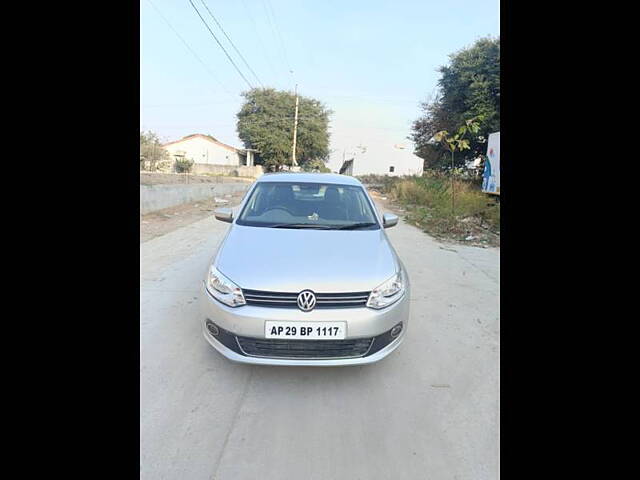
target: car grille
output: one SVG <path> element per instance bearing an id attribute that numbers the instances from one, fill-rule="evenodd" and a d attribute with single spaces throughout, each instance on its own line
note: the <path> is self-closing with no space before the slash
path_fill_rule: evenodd
<path id="1" fill-rule="evenodd" d="M 364 356 L 370 348 L 374 338 L 367 338 L 343 340 L 292 340 L 270 339 L 261 339 L 237 336 L 237 341 L 241 349 L 246 355 L 273 358 L 305 358 L 309 359 L 332 358 L 348 358 Z"/>
<path id="2" fill-rule="evenodd" d="M 271 292 L 245 289 L 243 292 L 247 305 L 252 305 L 268 307 L 287 308 L 297 308 L 297 301 L 298 293 Z M 370 292 L 355 292 L 351 293 L 315 293 L 316 299 L 316 304 L 315 309 L 330 308 L 338 308 L 361 307 L 366 306 Z"/>

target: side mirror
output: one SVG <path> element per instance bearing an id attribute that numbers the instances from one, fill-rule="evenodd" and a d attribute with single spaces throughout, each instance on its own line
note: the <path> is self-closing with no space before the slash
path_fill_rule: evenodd
<path id="1" fill-rule="evenodd" d="M 224 222 L 231 223 L 233 219 L 233 210 L 230 208 L 222 207 L 214 210 L 214 215 L 216 219 Z"/>
<path id="2" fill-rule="evenodd" d="M 389 228 L 395 226 L 398 222 L 399 218 L 397 215 L 389 213 L 385 213 L 383 216 L 383 227 L 385 228 Z"/>

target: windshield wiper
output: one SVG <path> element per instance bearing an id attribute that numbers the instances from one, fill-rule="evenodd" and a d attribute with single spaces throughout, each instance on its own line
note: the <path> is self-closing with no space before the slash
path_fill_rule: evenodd
<path id="1" fill-rule="evenodd" d="M 348 230 L 361 228 L 368 227 L 376 225 L 376 223 L 368 222 L 363 222 L 361 223 L 357 223 L 345 225 L 336 226 L 332 227 L 338 230 Z"/>
<path id="2" fill-rule="evenodd" d="M 306 228 L 311 229 L 332 229 L 333 227 L 326 225 L 318 224 L 302 223 L 300 224 L 276 224 L 267 226 L 270 228 L 279 228 L 302 229 Z"/>

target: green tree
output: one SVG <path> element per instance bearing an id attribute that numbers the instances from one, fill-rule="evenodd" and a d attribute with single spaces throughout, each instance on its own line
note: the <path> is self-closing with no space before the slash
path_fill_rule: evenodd
<path id="1" fill-rule="evenodd" d="M 187 173 L 191 172 L 192 169 L 195 162 L 192 160 L 183 158 L 176 159 L 174 166 L 175 166 L 175 171 L 178 173 Z"/>
<path id="2" fill-rule="evenodd" d="M 168 166 L 170 162 L 169 154 L 163 147 L 157 134 L 151 131 L 144 132 L 140 131 L 140 168 L 142 171 L 145 167 L 152 171 Z"/>
<path id="3" fill-rule="evenodd" d="M 448 150 L 444 144 L 434 141 L 435 134 L 440 131 L 453 131 L 460 125 L 471 119 L 480 118 L 477 135 L 469 139 L 469 148 L 456 158 L 456 166 L 461 166 L 466 161 L 486 154 L 486 140 L 489 134 L 500 130 L 500 39 L 482 38 L 470 47 L 459 51 L 451 55 L 449 64 L 439 68 L 440 76 L 438 83 L 438 93 L 434 99 L 421 104 L 423 115 L 413 123 L 412 132 L 409 138 L 415 142 L 417 155 L 425 160 L 425 168 L 433 168 L 437 169 L 448 168 Z"/>
<path id="4" fill-rule="evenodd" d="M 444 146 L 451 154 L 451 199 L 452 203 L 451 214 L 453 216 L 455 212 L 455 184 L 454 180 L 455 174 L 455 162 L 454 155 L 456 151 L 461 152 L 470 149 L 470 140 L 463 137 L 468 133 L 476 135 L 479 130 L 479 120 L 481 120 L 482 116 L 476 118 L 467 120 L 458 130 L 455 135 L 451 135 L 445 130 L 439 131 L 434 136 L 434 140 Z M 475 137 L 470 136 L 471 140 Z"/>
<path id="5" fill-rule="evenodd" d="M 237 117 L 237 132 L 245 147 L 259 150 L 255 163 L 262 163 L 268 168 L 279 170 L 285 165 L 291 165 L 295 102 L 295 95 L 291 92 L 279 91 L 268 87 L 268 89 L 253 89 L 243 93 L 245 101 Z M 296 156 L 297 163 L 302 167 L 311 162 L 326 162 L 329 154 L 329 117 L 331 113 L 320 101 L 310 98 L 299 96 Z"/>

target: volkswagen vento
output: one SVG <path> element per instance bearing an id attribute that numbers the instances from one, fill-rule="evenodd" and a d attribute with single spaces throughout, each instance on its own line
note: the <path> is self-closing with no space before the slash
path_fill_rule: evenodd
<path id="1" fill-rule="evenodd" d="M 410 289 L 409 279 L 403 264 L 391 244 L 384 229 L 397 225 L 398 216 L 388 213 L 380 215 L 367 191 L 356 178 L 341 175 L 313 173 L 277 173 L 263 175 L 251 187 L 237 208 L 218 208 L 214 213 L 217 219 L 231 224 L 207 269 L 202 286 L 201 304 L 203 334 L 207 341 L 225 357 L 238 362 L 275 365 L 336 366 L 372 363 L 384 358 L 400 345 L 407 331 Z"/>

